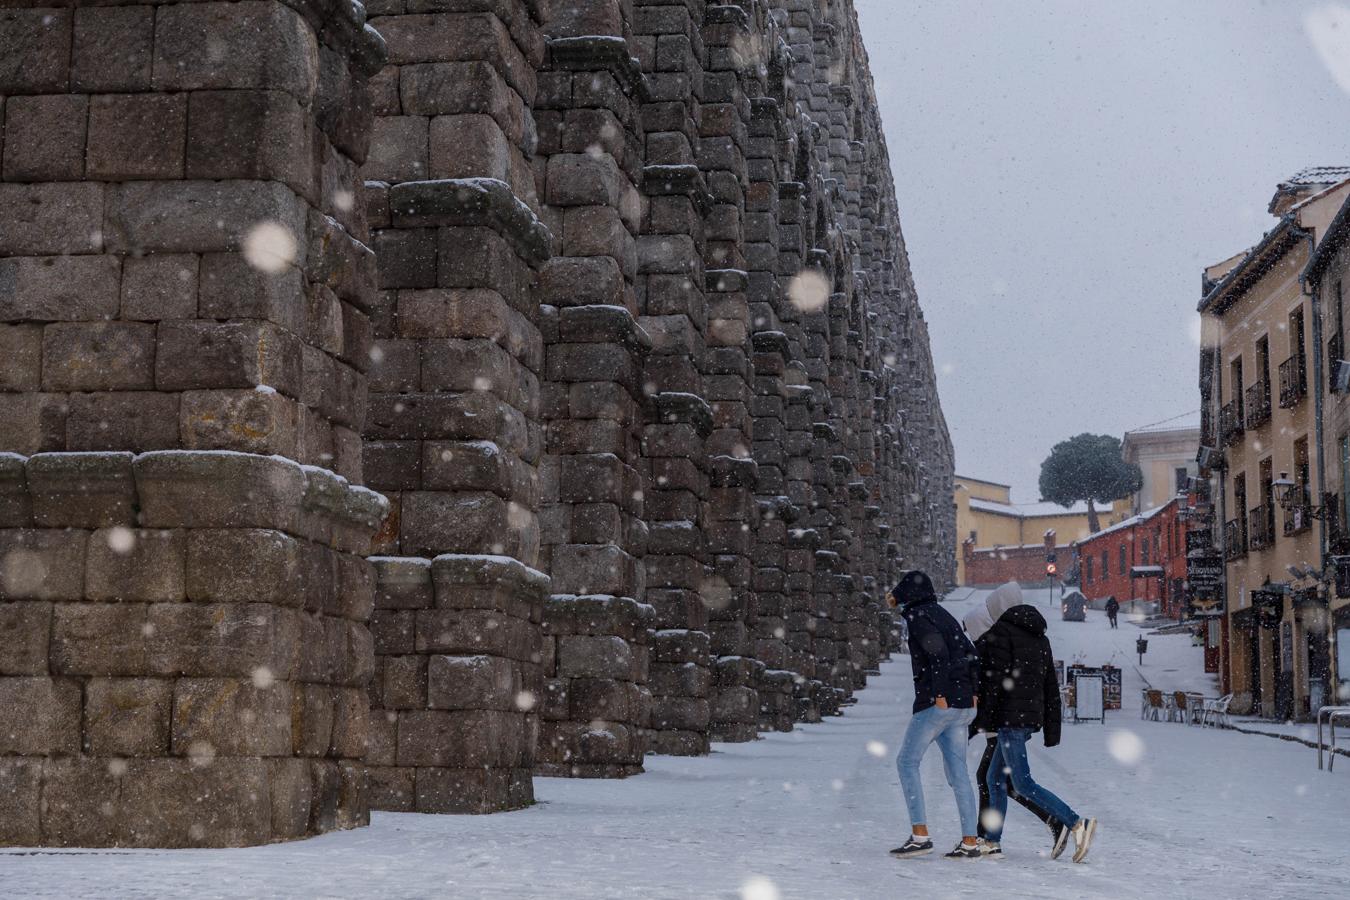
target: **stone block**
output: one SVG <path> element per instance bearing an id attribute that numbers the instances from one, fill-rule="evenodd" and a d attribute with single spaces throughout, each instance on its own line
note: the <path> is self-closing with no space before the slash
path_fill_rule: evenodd
<path id="1" fill-rule="evenodd" d="M 142 323 L 125 322 L 79 323 L 51 323 L 43 331 L 43 388 L 52 391 L 94 391 L 148 389 L 153 386 L 154 326 Z"/>
<path id="2" fill-rule="evenodd" d="M 91 755 L 109 757 L 148 757 L 165 756 L 169 753 L 173 686 L 170 680 L 142 678 L 91 678 L 86 685 L 84 708 L 84 750 Z"/>
<path id="3" fill-rule="evenodd" d="M 251 264 L 245 255 L 236 253 L 210 253 L 202 255 L 199 279 L 198 312 L 203 318 L 222 319 L 259 319 L 274 323 L 297 334 L 307 334 L 303 300 L 305 293 L 301 272 L 289 265 L 278 271 L 265 271 Z"/>
<path id="4" fill-rule="evenodd" d="M 77 754 L 80 749 L 81 690 L 78 683 L 72 679 L 41 677 L 0 677 L 0 755 L 15 754 L 23 756 L 66 755 Z"/>
<path id="5" fill-rule="evenodd" d="M 36 257 L 60 254 L 83 254 L 99 252 L 103 245 L 104 188 L 100 183 L 56 182 L 43 184 L 0 184 L 0 252 L 8 256 Z M 31 267 L 33 260 L 5 260 L 6 265 L 0 268 L 0 285 L 11 286 L 19 298 L 36 289 L 40 297 L 28 304 L 42 303 L 41 289 L 49 284 L 56 273 L 47 273 L 28 282 L 23 276 L 34 276 Z M 68 270 L 85 270 L 96 267 L 116 269 L 117 260 L 108 258 L 94 257 L 85 260 L 71 261 L 64 268 Z M 75 318 L 68 311 L 52 318 Z M 96 292 L 94 302 L 109 291 Z"/>
<path id="6" fill-rule="evenodd" d="M 48 650 L 51 631 L 52 603 L 41 601 L 0 602 L 0 633 L 6 637 L 0 644 L 0 675 L 45 675 L 48 671 Z"/>
<path id="7" fill-rule="evenodd" d="M 633 654 L 628 642 L 620 637 L 612 635 L 564 635 L 557 639 L 557 669 L 559 676 L 569 678 L 585 677 L 627 680 L 631 678 L 634 665 Z"/>
<path id="8" fill-rule="evenodd" d="M 336 690 L 326 685 L 310 684 L 293 684 L 292 689 L 292 723 L 293 753 L 305 757 L 326 757 L 333 742 L 333 730 L 336 702 Z"/>
<path id="9" fill-rule="evenodd" d="M 186 176 L 191 179 L 253 179 L 261 181 L 275 180 L 285 183 L 302 195 L 313 196 L 316 189 L 311 133 L 305 110 L 308 104 L 289 93 L 277 90 L 227 90 L 223 91 L 196 91 L 191 94 L 187 135 Z"/>
<path id="10" fill-rule="evenodd" d="M 40 389 L 42 329 L 39 324 L 0 325 L 0 358 L 6 359 L 6 364 L 0 371 L 0 391 L 35 391 Z"/>
<path id="11" fill-rule="evenodd" d="M 136 499 L 132 468 L 132 454 L 123 452 L 93 453 L 67 453 L 37 454 L 28 458 L 26 466 L 27 483 L 33 502 L 34 524 L 47 528 L 93 528 L 134 524 Z"/>
<path id="12" fill-rule="evenodd" d="M 298 338 L 265 322 L 246 322 L 174 321 L 162 323 L 158 328 L 158 339 L 155 357 L 155 385 L 161 390 L 178 390 L 271 387 L 291 397 L 300 396 L 301 372 L 301 353 Z"/>
<path id="13" fill-rule="evenodd" d="M 200 758 L 204 756 L 288 756 L 292 753 L 291 685 L 278 681 L 266 687 L 257 687 L 254 682 L 235 679 L 181 678 L 174 683 L 172 735 L 172 752 L 177 756 Z"/>
<path id="14" fill-rule="evenodd" d="M 494 611 L 433 609 L 416 611 L 416 652 L 456 655 L 488 655 L 508 658 L 521 662 L 529 662 L 538 651 L 539 637 L 537 625 Z"/>
<path id="15" fill-rule="evenodd" d="M 49 663 L 53 672 L 62 674 L 128 676 L 144 673 L 146 664 L 146 608 L 143 604 L 73 603 L 59 603 L 54 606 Z"/>
<path id="16" fill-rule="evenodd" d="M 638 596 L 637 562 L 620 547 L 608 545 L 561 544 L 553 549 L 552 590 L 558 593 L 589 594 L 605 594 L 622 597 Z"/>
<path id="17" fill-rule="evenodd" d="M 363 178 L 394 183 L 422 180 L 428 177 L 428 119 L 423 116 L 391 116 L 376 117 L 372 133 L 370 151 L 362 171 Z"/>
<path id="18" fill-rule="evenodd" d="M 368 766 L 370 809 L 397 812 L 412 812 L 416 810 L 416 790 L 415 785 L 418 769 L 379 765 Z"/>
<path id="19" fill-rule="evenodd" d="M 150 607 L 146 615 L 145 656 L 147 671 L 163 676 L 180 675 L 250 679 L 264 684 L 291 677 L 298 655 L 320 650 L 299 645 L 294 614 L 277 611 L 267 604 L 157 604 Z"/>
<path id="20" fill-rule="evenodd" d="M 196 317 L 197 309 L 199 257 L 194 254 L 153 254 L 147 256 L 126 258 L 123 263 L 121 287 L 121 318 L 129 320 L 154 321 L 165 319 L 184 319 Z"/>
<path id="21" fill-rule="evenodd" d="M 117 258 L 106 256 L 75 256 L 61 257 L 38 256 L 0 259 L 0 320 L 83 321 L 112 319 L 117 315 L 120 268 Z M 35 218 L 29 246 L 41 246 L 42 218 L 51 212 L 52 204 L 60 205 L 62 198 L 35 197 L 29 207 Z M 30 223 L 22 221 L 0 224 L 0 253 L 8 239 L 23 237 L 22 231 Z M 75 239 L 64 230 L 81 226 L 77 215 L 64 225 L 57 210 L 49 227 L 62 231 L 68 247 Z M 101 198 L 89 217 L 89 228 L 98 228 L 94 220 L 101 217 Z M 22 191 L 23 185 L 0 186 L 0 199 L 10 187 Z M 63 246 L 61 241 L 52 239 L 46 246 Z M 9 200 L 16 204 L 24 201 L 16 195 Z M 7 210 L 0 206 L 0 219 L 7 215 Z"/>
<path id="22" fill-rule="evenodd" d="M 145 391 L 84 393 L 71 395 L 68 416 L 65 421 L 65 447 L 72 451 L 98 451 L 125 450 L 137 452 L 172 449 L 179 445 L 179 395 Z"/>
<path id="23" fill-rule="evenodd" d="M 457 494 L 429 492 L 404 493 L 401 523 L 401 543 L 405 553 L 428 556 L 441 552 L 466 553 L 484 553 L 529 558 L 538 546 L 537 522 L 521 523 L 512 516 L 508 502 L 497 496 L 480 492 Z"/>
<path id="24" fill-rule="evenodd" d="M 515 667 L 509 660 L 483 655 L 463 656 L 433 655 L 426 658 L 426 706 L 432 709 L 463 710 L 485 709 L 508 711 L 518 710 L 519 696 L 523 688 Z"/>
<path id="25" fill-rule="evenodd" d="M 0 95 L 61 92 L 67 89 L 70 72 L 70 53 L 72 22 L 69 10 L 48 8 L 11 8 L 0 21 L 0 45 L 8 51 L 0 57 Z"/>
<path id="26" fill-rule="evenodd" d="M 519 769 L 419 767 L 416 771 L 416 787 L 415 807 L 417 812 L 453 814 L 479 814 L 528 807 L 533 801 L 531 774 L 529 769 Z"/>
<path id="27" fill-rule="evenodd" d="M 93 97 L 89 104 L 89 131 L 87 161 L 87 177 L 98 180 L 119 181 L 183 178 L 188 119 L 188 98 L 182 94 L 118 94 Z"/>
<path id="28" fill-rule="evenodd" d="M 35 529 L 0 529 L 0 600 L 77 600 L 83 597 L 87 535 L 83 531 Z"/>
<path id="29" fill-rule="evenodd" d="M 298 465 L 283 459 L 225 452 L 195 451 L 148 452 L 136 458 L 134 466 L 143 525 L 159 528 L 272 528 L 285 531 L 295 530 L 305 486 L 305 476 Z"/>
<path id="30" fill-rule="evenodd" d="M 86 559 L 85 595 L 87 599 L 98 601 L 176 602 L 185 599 L 185 573 L 186 541 L 185 532 L 179 531 L 119 528 L 95 530 L 90 537 Z"/>
<path id="31" fill-rule="evenodd" d="M 451 711 L 437 710 L 406 711 L 401 714 L 398 731 L 398 765 L 406 766 L 508 767 L 518 765 L 525 760 L 524 733 L 524 717 L 518 713 L 488 710 Z"/>
<path id="32" fill-rule="evenodd" d="M 40 800 L 44 759 L 38 758 L 7 757 L 0 760 L 0 846 L 37 846 L 41 843 Z"/>
<path id="33" fill-rule="evenodd" d="M 285 6 L 266 2 L 227 3 L 211 2 L 175 6 L 160 11 L 156 18 L 152 88 L 159 91 L 264 89 L 285 91 L 306 107 L 314 100 L 318 85 L 318 48 L 315 33 L 299 14 Z"/>
<path id="34" fill-rule="evenodd" d="M 374 557 L 370 561 L 374 566 L 376 577 L 375 605 L 377 609 L 410 609 L 429 608 L 434 604 L 430 561 L 418 558 Z"/>
<path id="35" fill-rule="evenodd" d="M 188 600 L 212 603 L 265 603 L 281 606 L 301 606 L 305 600 L 299 541 L 279 531 L 266 529 L 226 529 L 200 528 L 186 532 L 186 588 Z"/>
<path id="36" fill-rule="evenodd" d="M 56 94 L 44 96 L 11 96 L 5 105 L 5 150 L 2 169 L 5 180 L 13 182 L 28 181 L 76 181 L 84 175 L 84 150 L 89 103 L 88 98 L 80 95 Z"/>
<path id="37" fill-rule="evenodd" d="M 334 689 L 334 718 L 332 739 L 329 750 L 330 756 L 348 759 L 361 759 L 366 753 L 370 707 L 364 687 L 342 687 Z"/>
<path id="38" fill-rule="evenodd" d="M 128 761 L 128 769 L 122 779 L 116 818 L 124 830 L 118 842 L 124 846 L 153 847 L 235 847 L 262 844 L 272 838 L 272 809 L 268 760 L 216 758 L 205 764 L 195 760 L 161 759 Z M 86 839 L 66 842 L 86 846 L 92 843 Z"/>
<path id="39" fill-rule="evenodd" d="M 179 429 L 184 448 L 192 450 L 228 450 L 246 453 L 273 454 L 292 458 L 299 457 L 298 402 L 268 388 L 197 391 L 185 391 L 181 397 Z"/>
<path id="40" fill-rule="evenodd" d="M 134 181 L 109 186 L 102 236 L 109 250 L 120 253 L 189 252 L 235 251 L 241 248 L 245 239 L 261 222 L 272 221 L 296 237 L 299 252 L 305 248 L 306 207 L 288 186 L 272 181 Z M 38 250 L 29 253 L 62 252 Z M 302 252 L 296 262 L 303 263 Z"/>
<path id="41" fill-rule="evenodd" d="M 71 89 L 82 92 L 113 91 L 144 91 L 150 88 L 154 25 L 154 9 L 148 5 L 110 8 L 76 8 L 74 15 L 74 33 L 70 73 Z"/>
<path id="42" fill-rule="evenodd" d="M 499 125 L 489 116 L 477 114 L 453 116 L 438 116 L 431 120 L 428 138 L 429 156 L 428 177 L 433 179 L 483 177 L 493 178 L 510 183 L 512 146 Z"/>

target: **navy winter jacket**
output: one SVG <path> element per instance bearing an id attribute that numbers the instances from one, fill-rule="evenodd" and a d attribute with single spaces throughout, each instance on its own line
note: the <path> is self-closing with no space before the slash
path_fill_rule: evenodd
<path id="1" fill-rule="evenodd" d="M 937 696 L 943 696 L 950 708 L 972 708 L 978 685 L 978 654 L 956 619 L 933 598 L 924 598 L 905 603 L 900 611 L 908 627 L 908 639 L 915 685 L 915 698 L 912 710 L 916 713 L 935 705 Z"/>

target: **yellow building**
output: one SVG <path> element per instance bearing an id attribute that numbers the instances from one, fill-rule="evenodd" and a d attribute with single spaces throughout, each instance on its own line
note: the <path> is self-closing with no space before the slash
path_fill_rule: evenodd
<path id="1" fill-rule="evenodd" d="M 1314 247 L 1350 190 L 1350 181 L 1330 180 L 1322 170 L 1308 170 L 1281 184 L 1269 209 L 1280 221 L 1254 248 L 1207 270 L 1202 302 L 1202 443 L 1222 450 L 1216 513 L 1218 545 L 1226 560 L 1226 658 L 1221 662 L 1225 685 L 1234 695 L 1233 710 L 1285 717 L 1307 714 L 1310 654 L 1319 652 L 1315 640 L 1310 648 L 1307 611 L 1318 604 L 1316 585 L 1293 574 L 1320 565 L 1319 537 L 1301 506 L 1286 511 L 1275 503 L 1273 484 L 1286 471 L 1296 484 L 1295 496 L 1310 499 L 1320 479 L 1309 361 L 1314 355 L 1312 310 L 1300 277 Z"/>
<path id="2" fill-rule="evenodd" d="M 1058 545 L 1065 548 L 1089 534 L 1087 506 L 1081 503 L 1069 508 L 1046 502 L 1023 504 L 1012 504 L 1010 486 L 985 480 L 956 475 L 954 479 L 954 495 L 957 511 L 957 540 L 955 550 L 957 561 L 957 584 L 966 585 L 962 545 L 968 540 L 973 541 L 977 550 L 1043 545 L 1046 531 L 1055 530 Z M 1115 509 L 1098 509 L 1099 525 L 1103 527 L 1124 517 Z M 1062 570 L 1068 568 L 1066 559 L 1060 562 Z"/>

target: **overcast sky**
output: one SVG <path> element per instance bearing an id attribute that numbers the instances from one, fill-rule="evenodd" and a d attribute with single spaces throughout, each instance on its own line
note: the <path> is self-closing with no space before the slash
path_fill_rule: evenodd
<path id="1" fill-rule="evenodd" d="M 1085 430 L 1113 434 L 1198 409 L 1196 314 L 1202 268 L 1255 243 L 1275 222 L 1265 209 L 1278 181 L 1308 165 L 1350 164 L 1350 96 L 1337 82 L 1350 86 L 1350 6 L 1289 0 L 1126 0 L 1088 3 L 1045 0 L 855 0 L 883 114 L 910 261 L 930 330 L 944 411 L 953 436 L 958 473 L 1012 484 L 1014 501 L 1038 500 L 1039 464 L 1055 442 Z"/>

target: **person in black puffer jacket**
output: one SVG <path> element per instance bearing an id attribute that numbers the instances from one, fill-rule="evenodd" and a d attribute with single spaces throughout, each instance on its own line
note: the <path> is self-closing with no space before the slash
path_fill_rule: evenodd
<path id="1" fill-rule="evenodd" d="M 1035 608 L 1024 603 L 1009 607 L 976 643 L 979 659 L 979 700 L 973 730 L 997 733 L 997 745 L 986 776 L 991 808 L 984 811 L 988 850 L 998 853 L 1008 800 L 1006 781 L 1010 780 L 1016 791 L 1051 814 L 1059 826 L 1051 856 L 1056 859 L 1065 849 L 1069 835 L 1075 838 L 1074 862 L 1080 862 L 1086 855 L 1097 825 L 1094 819 L 1080 817 L 1058 796 L 1035 782 L 1030 773 L 1026 744 L 1034 732 L 1043 730 L 1045 746 L 1054 748 L 1061 738 L 1061 715 L 1058 685 L 1045 619 Z"/>
<path id="2" fill-rule="evenodd" d="M 930 578 L 918 569 L 905 574 L 890 594 L 906 623 L 915 691 L 913 710 L 896 762 L 912 826 L 909 839 L 891 854 L 904 858 L 931 853 L 933 846 L 928 833 L 920 763 L 929 746 L 936 742 L 942 753 L 947 780 L 954 792 L 962 828 L 962 842 L 946 856 L 955 859 L 978 859 L 980 855 L 977 843 L 978 805 L 966 764 L 967 728 L 974 718 L 978 658 L 974 647 L 952 615 L 940 605 Z"/>

